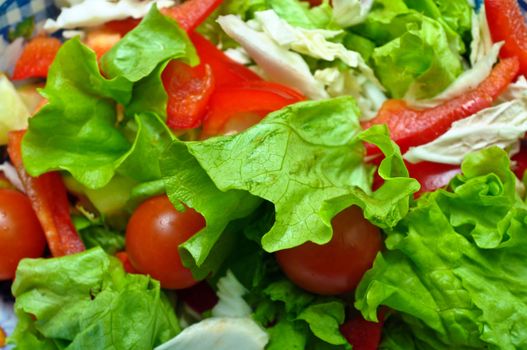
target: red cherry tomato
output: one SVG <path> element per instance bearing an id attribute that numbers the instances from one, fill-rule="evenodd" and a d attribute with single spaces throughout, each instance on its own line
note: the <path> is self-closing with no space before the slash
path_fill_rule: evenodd
<path id="1" fill-rule="evenodd" d="M 43 255 L 46 244 L 46 238 L 29 200 L 25 195 L 17 191 L 9 189 L 0 189 L 0 280 L 12 279 L 15 275 L 16 269 L 20 260 L 24 258 L 37 258 Z"/>
<path id="2" fill-rule="evenodd" d="M 205 219 L 193 209 L 188 208 L 183 212 L 177 211 L 166 196 L 158 196 L 150 199 L 141 204 L 134 212 L 128 224 L 126 231 L 126 251 L 133 266 L 137 271 L 147 274 L 160 281 L 163 288 L 180 289 L 189 287 L 197 283 L 193 278 L 190 270 L 183 266 L 177 248 L 205 226 Z"/>
<path id="3" fill-rule="evenodd" d="M 345 323 L 340 328 L 341 332 L 347 340 L 352 346 L 353 350 L 374 350 L 378 349 L 381 339 L 385 310 L 381 309 L 378 316 L 379 322 L 373 322 L 365 320 L 360 313 Z"/>
<path id="4" fill-rule="evenodd" d="M 297 285 L 313 293 L 328 295 L 335 295 L 353 291 L 356 287 L 366 270 L 370 268 L 377 253 L 382 248 L 382 241 L 379 229 L 374 226 L 365 219 L 360 208 L 354 206 L 344 210 L 332 220 L 333 236 L 330 242 L 324 245 L 319 245 L 309 242 L 297 247 L 277 252 L 276 256 L 277 260 L 285 274 Z"/>

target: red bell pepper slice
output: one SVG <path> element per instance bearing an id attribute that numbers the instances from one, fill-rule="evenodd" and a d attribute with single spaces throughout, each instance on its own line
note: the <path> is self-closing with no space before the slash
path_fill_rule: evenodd
<path id="1" fill-rule="evenodd" d="M 216 90 L 211 97 L 210 102 L 210 109 L 203 123 L 203 132 L 202 137 L 209 137 L 221 133 L 228 120 L 241 114 L 245 115 L 250 114 L 259 116 L 253 121 L 256 123 L 269 113 L 280 109 L 286 106 L 306 99 L 304 96 L 298 92 L 290 88 L 280 84 L 264 81 L 246 81 L 235 85 L 226 85 Z M 248 127 L 251 125 L 247 125 L 243 127 Z"/>
<path id="2" fill-rule="evenodd" d="M 183 62 L 174 60 L 170 62 L 163 72 L 162 77 L 164 87 L 168 95 L 167 108 L 167 125 L 174 129 L 186 129 L 199 127 L 206 113 L 208 105 L 209 99 L 214 90 L 214 77 L 210 66 L 206 64 L 201 64 L 196 67 L 191 67 Z"/>
<path id="3" fill-rule="evenodd" d="M 21 143 L 25 131 L 9 132 L 8 143 L 8 151 L 10 158 L 20 177 L 33 208 L 44 230 L 50 250 L 53 256 L 57 257 L 77 253 L 83 251 L 85 247 L 74 227 L 70 216 L 67 192 L 61 177 L 59 173 L 55 172 L 46 173 L 38 177 L 32 177 L 28 175 L 24 168 L 21 155 Z"/>
<path id="4" fill-rule="evenodd" d="M 236 84 L 243 81 L 262 80 L 258 75 L 246 67 L 232 60 L 213 44 L 198 33 L 190 33 L 189 36 L 195 47 L 202 63 L 206 63 L 211 67 L 217 86 L 232 84 Z"/>
<path id="5" fill-rule="evenodd" d="M 20 57 L 16 63 L 12 78 L 14 80 L 20 80 L 30 78 L 46 78 L 48 73 L 49 68 L 53 61 L 61 45 L 60 40 L 50 37 L 36 37 L 29 42 L 24 48 Z"/>
<path id="6" fill-rule="evenodd" d="M 517 0 L 485 0 L 486 15 L 492 38 L 494 42 L 504 41 L 505 43 L 500 52 L 500 57 L 504 58 L 509 57 L 518 57 L 520 62 L 520 74 L 527 75 L 527 25 L 519 7 Z"/>
<path id="7" fill-rule="evenodd" d="M 380 343 L 384 321 L 384 308 L 379 313 L 379 322 L 366 321 L 361 315 L 357 315 L 353 318 L 345 323 L 340 327 L 340 331 L 352 346 L 354 350 L 377 350 Z"/>
<path id="8" fill-rule="evenodd" d="M 223 0 L 189 0 L 176 6 L 161 9 L 161 13 L 176 20 L 185 31 L 190 32 L 196 28 L 221 4 Z M 115 32 L 119 33 L 123 36 L 136 27 L 142 19 L 126 18 L 128 19 L 111 21 L 106 23 L 105 27 Z"/>
<path id="9" fill-rule="evenodd" d="M 174 129 L 186 129 L 199 127 L 208 109 L 208 103 L 211 96 L 216 87 L 251 80 L 261 80 L 256 74 L 244 66 L 233 61 L 228 57 L 212 43 L 198 34 L 192 33 L 190 37 L 196 47 L 201 63 L 196 67 L 191 67 L 179 61 L 171 61 L 161 76 L 168 96 L 167 109 L 167 125 Z"/>
<path id="10" fill-rule="evenodd" d="M 177 21 L 183 29 L 189 32 L 193 31 L 196 28 L 221 4 L 223 0 L 188 0 L 177 6 L 162 9 L 161 12 L 166 15 L 171 17 Z"/>
<path id="11" fill-rule="evenodd" d="M 519 153 L 515 155 L 511 158 L 513 167 L 513 169 L 517 177 L 521 180 L 523 179 L 525 171 L 527 170 L 527 140 L 524 139 L 521 144 L 520 151 Z"/>
<path id="12" fill-rule="evenodd" d="M 434 191 L 447 185 L 455 176 L 461 172 L 459 165 L 442 164 L 430 162 L 419 162 L 421 163 L 414 164 L 406 163 L 409 172 L 409 176 L 417 180 L 421 186 L 420 190 L 414 194 L 416 198 L 425 193 Z"/>
<path id="13" fill-rule="evenodd" d="M 366 129 L 377 124 L 386 124 L 390 131 L 391 137 L 399 146 L 403 154 L 409 147 L 416 146 L 430 142 L 447 131 L 453 122 L 467 117 L 485 108 L 490 107 L 495 99 L 504 91 L 517 75 L 519 68 L 519 61 L 515 57 L 502 60 L 494 67 L 490 75 L 475 89 L 440 105 L 436 107 L 423 110 L 411 109 L 403 100 L 389 100 L 384 103 L 376 117 L 372 120 L 363 124 Z M 375 146 L 368 144 L 367 148 L 368 154 L 377 154 L 381 151 Z"/>
<path id="14" fill-rule="evenodd" d="M 139 274 L 139 273 L 133 266 L 126 251 L 120 251 L 115 254 L 115 255 L 121 262 L 125 271 L 128 273 L 135 274 Z"/>

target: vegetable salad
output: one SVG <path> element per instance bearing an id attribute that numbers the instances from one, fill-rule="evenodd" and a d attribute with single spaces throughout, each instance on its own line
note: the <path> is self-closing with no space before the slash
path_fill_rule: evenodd
<path id="1" fill-rule="evenodd" d="M 14 297 L 14 315 L 0 302 L 0 345 L 13 349 L 157 349 L 255 349 L 527 349 L 527 210 L 524 175 L 527 164 L 527 27 L 520 4 L 513 0 L 462 1 L 458 0 L 185 0 L 56 1 L 61 13 L 36 29 L 29 18 L 12 30 L 0 63 L 17 58 L 0 76 L 0 146 L 4 156 L 0 175 L 0 282 L 6 298 Z"/>

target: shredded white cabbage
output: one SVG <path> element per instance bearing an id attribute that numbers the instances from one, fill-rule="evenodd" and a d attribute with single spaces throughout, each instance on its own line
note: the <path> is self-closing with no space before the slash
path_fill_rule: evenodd
<path id="1" fill-rule="evenodd" d="M 155 348 L 155 350 L 202 350 L 206 349 L 223 350 L 243 349 L 244 350 L 263 350 L 268 342 L 269 338 L 268 334 L 257 325 L 255 321 L 250 318 L 224 318 L 215 317 L 203 320 L 185 329 L 174 338 L 163 344 Z"/>
<path id="2" fill-rule="evenodd" d="M 218 22 L 224 31 L 241 45 L 253 60 L 262 68 L 265 73 L 271 80 L 288 85 L 299 90 L 312 99 L 321 99 L 329 97 L 322 84 L 316 80 L 311 73 L 307 64 L 299 54 L 291 51 L 275 42 L 267 35 L 263 32 L 258 31 L 252 28 L 238 17 L 233 15 L 228 15 L 219 17 Z"/>
<path id="3" fill-rule="evenodd" d="M 348 49 L 341 44 L 328 40 L 343 32 L 339 30 L 318 30 L 301 28 L 292 26 L 280 17 L 272 10 L 255 12 L 255 19 L 245 23 L 240 18 L 233 15 L 223 16 L 218 19 L 218 23 L 229 36 L 238 42 L 263 71 L 265 76 L 274 81 L 282 83 L 300 90 L 308 97 L 312 99 L 320 99 L 344 95 L 352 95 L 357 99 L 363 115 L 363 120 L 374 117 L 379 107 L 386 98 L 383 92 L 383 88 L 375 76 L 372 70 L 364 61 L 359 53 Z M 312 73 L 301 55 L 332 62 L 339 58 L 347 67 L 339 69 L 334 67 L 318 70 Z"/>
<path id="4" fill-rule="evenodd" d="M 332 4 L 333 8 L 333 18 L 335 22 L 339 25 L 344 28 L 358 24 L 364 21 L 369 13 L 373 3 L 373 0 L 333 0 Z"/>
<path id="5" fill-rule="evenodd" d="M 0 172 L 3 172 L 8 181 L 18 190 L 25 193 L 25 190 L 21 180 L 16 170 L 12 164 L 7 161 L 1 164 L 0 165 Z"/>
<path id="6" fill-rule="evenodd" d="M 61 29 L 70 29 L 90 27 L 101 25 L 108 21 L 124 19 L 129 17 L 136 18 L 141 18 L 145 16 L 154 2 L 158 8 L 163 8 L 172 6 L 178 2 L 171 0 L 149 0 L 145 1 L 137 0 L 121 0 L 117 1 L 107 0 L 67 0 L 65 1 L 60 1 L 60 4 L 67 7 L 62 7 L 61 12 L 56 20 L 48 19 L 44 25 L 44 29 L 49 32 L 54 32 Z"/>
<path id="7" fill-rule="evenodd" d="M 215 317 L 249 317 L 252 311 L 250 307 L 243 298 L 243 296 L 247 291 L 245 287 L 239 282 L 230 270 L 228 270 L 226 275 L 219 280 L 217 284 L 218 290 L 217 294 L 220 300 L 212 310 L 212 315 Z"/>
<path id="8" fill-rule="evenodd" d="M 335 67 L 315 71 L 314 78 L 323 83 L 327 91 L 331 97 L 350 95 L 354 97 L 361 111 L 361 121 L 365 121 L 373 119 L 386 99 L 384 92 L 380 89 L 378 85 L 374 84 L 363 75 L 352 69 L 341 71 Z"/>
<path id="9" fill-rule="evenodd" d="M 511 99 L 496 106 L 485 109 L 465 119 L 455 122 L 447 132 L 430 143 L 409 149 L 404 158 L 410 162 L 415 163 L 422 161 L 450 164 L 461 164 L 465 154 L 492 146 L 497 146 L 508 151 L 511 156 L 519 151 L 519 141 L 527 131 L 527 85 L 524 78 L 515 86 L 511 87 L 507 93 Z"/>

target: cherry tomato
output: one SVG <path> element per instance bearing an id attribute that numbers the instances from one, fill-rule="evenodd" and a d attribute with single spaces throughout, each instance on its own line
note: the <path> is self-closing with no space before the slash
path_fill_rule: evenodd
<path id="1" fill-rule="evenodd" d="M 137 271 L 147 274 L 160 281 L 163 288 L 180 289 L 189 287 L 197 283 L 193 278 L 190 270 L 183 266 L 177 248 L 205 226 L 205 219 L 193 209 L 188 208 L 183 212 L 177 211 L 166 196 L 158 196 L 150 199 L 141 204 L 134 212 L 128 224 L 126 231 L 126 251 L 133 266 Z"/>
<path id="2" fill-rule="evenodd" d="M 365 320 L 359 313 L 349 320 L 340 327 L 341 332 L 347 340 L 352 346 L 353 350 L 377 350 L 381 341 L 382 329 L 384 322 L 385 309 L 381 309 L 378 316 L 379 322 L 373 322 Z"/>
<path id="3" fill-rule="evenodd" d="M 360 208 L 353 206 L 342 211 L 332 220 L 333 236 L 329 243 L 323 245 L 319 245 L 309 242 L 297 247 L 277 252 L 276 256 L 277 260 L 285 274 L 297 285 L 311 292 L 326 295 L 335 295 L 350 292 L 355 289 L 366 270 L 370 268 L 377 253 L 382 248 L 382 241 L 379 229 L 374 226 L 365 219 Z"/>
<path id="4" fill-rule="evenodd" d="M 20 260 L 24 258 L 36 258 L 43 255 L 46 244 L 46 238 L 29 200 L 25 195 L 17 191 L 9 189 L 0 189 L 0 280 L 12 279 L 15 275 L 16 269 Z"/>

